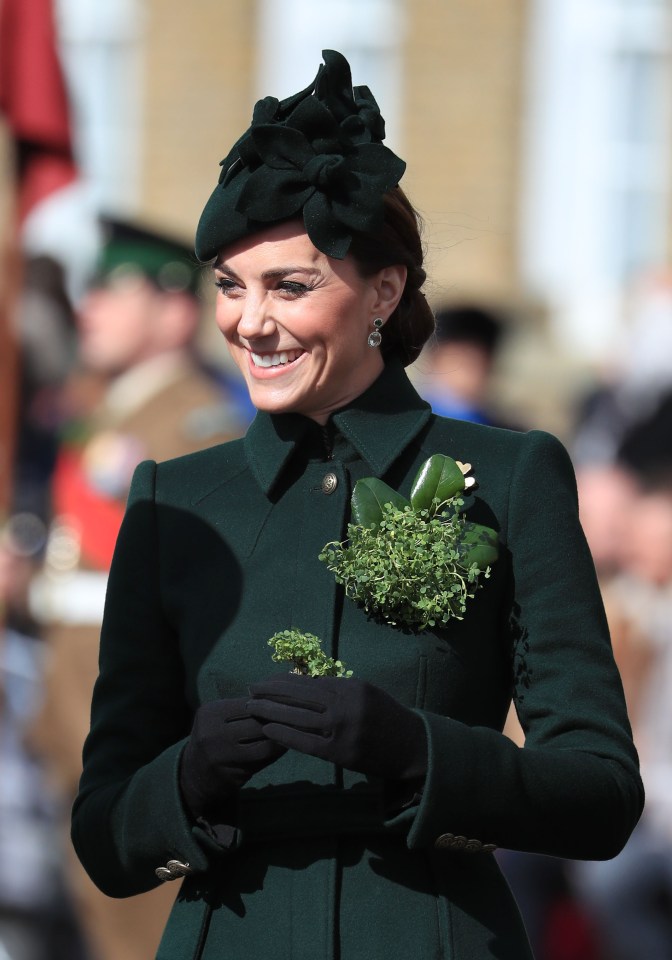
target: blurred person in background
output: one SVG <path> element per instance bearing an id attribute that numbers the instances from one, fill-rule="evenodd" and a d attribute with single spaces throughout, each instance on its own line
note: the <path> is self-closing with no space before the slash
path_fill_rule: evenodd
<path id="1" fill-rule="evenodd" d="M 33 741 L 44 757 L 61 792 L 69 804 L 74 798 L 81 770 L 81 750 L 88 727 L 92 688 L 97 673 L 99 633 L 109 566 L 134 467 L 145 458 L 164 460 L 239 436 L 243 425 L 223 389 L 198 361 L 192 348 L 200 317 L 199 279 L 190 250 L 173 239 L 131 224 L 108 220 L 106 242 L 96 276 L 77 314 L 79 365 L 69 387 L 71 406 L 85 415 L 66 424 L 53 476 L 52 511 L 44 568 L 31 586 L 32 610 L 43 626 L 49 655 L 44 706 L 33 730 Z M 71 882 L 95 960 L 144 960 L 154 954 L 172 898 L 168 887 L 135 901 L 118 902 L 105 898 L 92 885 L 72 856 L 70 866 Z M 104 387 L 94 410 L 87 409 L 93 395 L 90 382 Z"/>
<path id="2" fill-rule="evenodd" d="M 639 487 L 623 501 L 618 519 L 621 531 L 621 571 L 607 583 L 603 593 L 613 639 L 614 652 L 621 671 L 646 793 L 645 813 L 624 850 L 612 860 L 601 863 L 578 863 L 573 866 L 573 881 L 598 929 L 605 956 L 610 960 L 671 960 L 672 956 L 672 490 L 672 410 L 664 401 L 651 416 L 629 428 L 618 451 L 619 469 L 630 470 Z"/>
<path id="3" fill-rule="evenodd" d="M 630 717 L 635 717 L 651 662 L 651 648 L 642 630 L 633 629 L 632 611 L 637 608 L 624 602 L 623 586 L 631 552 L 634 517 L 633 513 L 641 499 L 641 481 L 634 469 L 623 461 L 610 464 L 585 465 L 577 470 L 577 480 L 581 519 L 596 567 L 609 624 L 615 658 L 619 666 Z"/>
<path id="4" fill-rule="evenodd" d="M 73 310 L 65 288 L 65 270 L 59 262 L 48 256 L 26 257 L 17 305 L 16 328 L 20 343 L 19 411 L 13 489 L 13 511 L 17 513 L 31 512 L 46 523 L 50 508 L 50 482 L 57 456 L 59 432 L 62 424 L 64 387 L 71 373 L 76 351 L 76 334 Z"/>
<path id="5" fill-rule="evenodd" d="M 631 621 L 625 615 L 620 602 L 619 578 L 622 572 L 628 541 L 632 508 L 639 490 L 636 476 L 626 463 L 603 463 L 599 461 L 579 466 L 576 473 L 580 518 L 595 565 L 608 619 L 615 658 L 619 666 L 629 711 L 640 692 L 642 680 L 650 665 L 650 649 L 639 633 L 633 631 Z M 580 890 L 575 889 L 572 862 L 552 857 L 503 850 L 498 852 L 498 859 L 521 910 L 536 960 L 611 960 L 611 956 L 602 952 L 600 941 L 600 924 L 583 902 Z M 524 735 L 513 710 L 507 719 L 506 732 L 521 747 L 524 743 Z"/>
<path id="6" fill-rule="evenodd" d="M 630 509 L 638 490 L 636 474 L 624 463 L 598 463 L 580 465 L 577 469 L 577 482 L 581 522 L 588 541 L 601 585 L 605 587 L 612 577 L 621 571 L 626 548 Z"/>
<path id="7" fill-rule="evenodd" d="M 44 539 L 44 526 L 36 516 L 26 513 L 13 515 L 0 531 L 0 956 L 5 960 L 75 960 L 83 956 L 83 948 L 67 897 L 62 865 L 65 849 L 56 794 L 50 788 L 41 764 L 27 742 L 27 730 L 40 706 L 43 689 L 44 653 L 42 643 L 35 635 L 27 609 L 27 591 Z"/>
<path id="8" fill-rule="evenodd" d="M 444 306 L 435 311 L 436 332 L 425 349 L 420 368 L 420 391 L 422 396 L 429 401 L 437 414 L 473 422 L 499 426 L 510 426 L 498 416 L 491 394 L 491 383 L 495 364 L 504 334 L 504 321 L 495 310 L 474 304 L 465 303 Z"/>
<path id="9" fill-rule="evenodd" d="M 620 348 L 598 382 L 589 389 L 579 404 L 571 452 L 577 466 L 616 463 L 625 436 L 650 417 L 660 405 L 663 398 L 672 394 L 672 271 L 661 270 L 642 275 L 634 292 L 627 325 Z"/>
<path id="10" fill-rule="evenodd" d="M 594 406 L 595 418 L 581 422 L 575 452 L 580 516 L 599 578 L 614 651 L 639 752 L 647 798 L 644 816 L 623 852 L 611 861 L 574 864 L 504 851 L 500 859 L 523 912 L 538 960 L 670 960 L 672 956 L 672 712 L 669 705 L 672 700 L 672 402 L 665 388 L 667 366 L 672 367 L 664 336 L 658 338 L 660 355 L 656 359 L 655 332 L 669 322 L 660 292 L 656 302 L 654 329 L 644 333 L 629 374 Z M 523 743 L 522 731 L 513 724 L 508 730 L 516 742 Z M 625 397 L 640 398 L 633 411 L 620 404 Z M 648 415 L 636 418 L 636 409 L 646 410 Z M 647 385 L 645 369 L 652 375 Z"/>

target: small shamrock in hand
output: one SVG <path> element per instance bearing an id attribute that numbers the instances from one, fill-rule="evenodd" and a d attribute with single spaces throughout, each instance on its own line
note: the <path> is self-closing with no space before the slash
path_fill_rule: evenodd
<path id="1" fill-rule="evenodd" d="M 347 678 L 352 676 L 353 670 L 345 670 L 345 665 L 342 661 L 327 657 L 321 647 L 321 640 L 313 634 L 293 629 L 277 632 L 268 640 L 268 644 L 273 647 L 275 651 L 272 655 L 272 659 L 277 662 L 290 662 L 294 664 L 293 673 L 314 677 L 321 676 L 343 677 Z"/>

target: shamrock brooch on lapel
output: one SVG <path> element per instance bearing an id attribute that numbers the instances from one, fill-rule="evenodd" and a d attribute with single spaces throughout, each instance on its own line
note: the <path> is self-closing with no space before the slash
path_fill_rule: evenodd
<path id="1" fill-rule="evenodd" d="M 469 474 L 472 467 L 441 454 L 435 454 L 423 463 L 413 483 L 409 501 L 378 478 L 365 478 L 356 483 L 351 499 L 352 517 L 345 542 L 328 542 L 319 556 L 345 590 L 347 596 L 361 605 L 366 612 L 394 625 L 400 625 L 416 630 L 445 626 L 452 618 L 463 619 L 468 599 L 472 599 L 498 557 L 497 536 L 493 529 L 466 519 L 463 495 L 472 492 L 477 483 Z"/>

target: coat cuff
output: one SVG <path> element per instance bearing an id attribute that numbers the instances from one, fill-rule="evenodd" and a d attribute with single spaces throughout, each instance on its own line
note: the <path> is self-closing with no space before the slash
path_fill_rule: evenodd
<path id="1" fill-rule="evenodd" d="M 457 789 L 464 790 L 469 763 L 467 728 L 457 721 L 427 712 L 420 712 L 425 724 L 428 749 L 428 763 L 425 784 L 417 807 L 412 811 L 413 815 L 407 836 L 407 845 L 411 850 L 429 847 L 463 849 L 491 852 L 497 847 L 490 837 L 473 838 L 461 835 L 462 801 L 456 794 Z M 460 743 L 465 753 L 462 757 Z M 493 737 L 498 735 L 492 730 Z M 448 763 L 446 757 L 452 757 Z"/>
<path id="2" fill-rule="evenodd" d="M 170 747 L 134 775 L 127 788 L 116 803 L 112 813 L 112 835 L 124 837 L 123 849 L 129 852 L 126 868 L 135 872 L 138 876 L 145 874 L 148 881 L 152 876 L 160 878 L 169 861 L 183 863 L 190 873 L 205 872 L 209 867 L 212 859 L 227 852 L 216 836 L 194 822 L 182 799 L 179 783 L 179 768 L 181 755 L 186 743 L 186 739 Z"/>

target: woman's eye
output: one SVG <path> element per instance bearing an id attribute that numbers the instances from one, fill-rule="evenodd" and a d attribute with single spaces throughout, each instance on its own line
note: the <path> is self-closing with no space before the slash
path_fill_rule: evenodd
<path id="1" fill-rule="evenodd" d="M 215 280 L 215 285 L 222 293 L 227 294 L 235 288 L 235 282 L 229 278 L 221 277 Z"/>
<path id="2" fill-rule="evenodd" d="M 285 280 L 278 283 L 278 289 L 294 296 L 301 296 L 307 293 L 310 288 L 306 285 L 302 283 L 294 281 Z"/>

